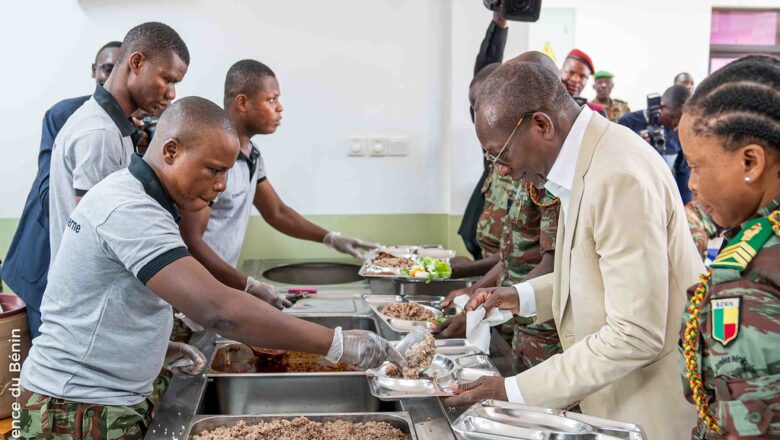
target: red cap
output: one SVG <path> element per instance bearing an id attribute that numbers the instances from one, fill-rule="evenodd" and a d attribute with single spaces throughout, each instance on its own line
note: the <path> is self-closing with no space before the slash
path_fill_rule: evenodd
<path id="1" fill-rule="evenodd" d="M 566 58 L 572 58 L 581 62 L 585 64 L 590 70 L 592 75 L 595 71 L 592 60 L 586 53 L 578 49 L 574 49 L 569 52 Z"/>

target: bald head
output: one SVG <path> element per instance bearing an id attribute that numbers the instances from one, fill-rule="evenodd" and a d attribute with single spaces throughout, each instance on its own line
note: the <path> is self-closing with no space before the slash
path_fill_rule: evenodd
<path id="1" fill-rule="evenodd" d="M 497 68 L 501 66 L 501 63 L 493 63 L 487 65 L 480 70 L 474 77 L 471 82 L 469 88 L 469 100 L 473 108 L 475 103 L 477 94 L 480 86 L 488 76 L 494 72 Z"/>
<path id="2" fill-rule="evenodd" d="M 144 160 L 152 167 L 169 195 L 180 209 L 187 211 L 198 211 L 208 206 L 225 187 L 227 171 L 234 165 L 239 153 L 239 143 L 236 131 L 227 113 L 214 103 L 206 99 L 198 97 L 186 97 L 171 104 L 163 113 L 158 121 L 156 133 L 144 156 Z"/>
<path id="3" fill-rule="evenodd" d="M 519 62 L 525 62 L 539 65 L 548 69 L 558 75 L 559 70 L 554 61 L 548 56 L 541 52 L 535 51 L 528 51 L 513 58 L 506 62 L 506 64 L 511 64 Z"/>
<path id="4" fill-rule="evenodd" d="M 183 146 L 198 145 L 202 139 L 208 136 L 216 130 L 232 137 L 237 137 L 235 129 L 226 112 L 216 104 L 204 98 L 192 96 L 183 98 L 170 105 L 162 114 L 158 122 L 155 136 L 150 146 L 150 150 L 155 147 L 155 141 L 159 139 L 160 144 L 170 138 L 176 138 Z"/>
<path id="5" fill-rule="evenodd" d="M 476 107 L 477 112 L 483 115 L 488 126 L 500 129 L 507 129 L 511 130 L 521 116 L 526 113 L 539 111 L 551 114 L 569 110 L 576 105 L 563 86 L 557 73 L 557 69 L 552 69 L 547 66 L 545 61 L 539 64 L 514 60 L 503 65 L 487 78 L 480 88 L 477 98 Z"/>

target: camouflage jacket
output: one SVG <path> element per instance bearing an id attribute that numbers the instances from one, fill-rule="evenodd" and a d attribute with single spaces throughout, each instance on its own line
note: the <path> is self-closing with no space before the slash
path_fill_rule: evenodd
<path id="1" fill-rule="evenodd" d="M 688 224 L 695 243 L 698 250 L 703 259 L 706 257 L 708 241 L 718 236 L 719 232 L 717 227 L 709 214 L 707 214 L 697 202 L 691 200 L 685 207 Z"/>
<path id="2" fill-rule="evenodd" d="M 507 214 L 510 197 L 515 191 L 518 185 L 509 176 L 501 177 L 495 169 L 491 169 L 490 173 L 486 179 L 482 189 L 484 196 L 484 207 L 479 219 L 477 226 L 477 239 L 482 250 L 483 259 L 499 252 L 501 236 L 505 218 Z"/>
<path id="3" fill-rule="evenodd" d="M 773 231 L 768 218 L 772 212 L 780 210 L 780 196 L 763 208 L 747 223 L 726 232 L 729 245 L 723 249 L 712 265 L 712 274 L 702 301 L 696 351 L 696 362 L 700 366 L 704 393 L 712 414 L 723 432 L 722 436 L 708 429 L 701 418 L 693 432 L 693 439 L 720 439 L 729 434 L 740 436 L 780 436 L 780 226 Z M 686 396 L 692 401 L 692 392 L 683 366 L 683 380 Z M 695 286 L 689 290 L 689 299 L 695 291 Z"/>
<path id="4" fill-rule="evenodd" d="M 608 119 L 613 122 L 617 123 L 622 115 L 631 111 L 627 103 L 627 102 L 617 99 L 609 98 L 609 102 L 604 102 L 594 99 L 593 102 L 604 106 Z"/>
<path id="5" fill-rule="evenodd" d="M 541 260 L 544 253 L 554 252 L 558 218 L 560 209 L 560 201 L 556 202 L 547 207 L 537 206 L 531 198 L 527 189 L 523 185 L 518 185 L 513 198 L 513 202 L 505 218 L 500 244 L 500 260 L 504 268 L 503 272 L 499 280 L 499 286 L 510 286 L 524 281 L 526 276 Z M 547 205 L 555 200 L 546 191 L 540 201 L 540 205 Z"/>

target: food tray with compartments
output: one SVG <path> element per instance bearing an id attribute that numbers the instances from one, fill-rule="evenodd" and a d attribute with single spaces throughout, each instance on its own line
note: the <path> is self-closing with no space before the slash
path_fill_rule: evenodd
<path id="1" fill-rule="evenodd" d="M 641 428 L 637 425 L 613 421 L 571 412 L 493 400 L 486 400 L 472 406 L 458 417 L 452 424 L 452 429 L 461 439 L 470 440 L 536 439 L 583 440 L 645 440 L 645 435 Z"/>

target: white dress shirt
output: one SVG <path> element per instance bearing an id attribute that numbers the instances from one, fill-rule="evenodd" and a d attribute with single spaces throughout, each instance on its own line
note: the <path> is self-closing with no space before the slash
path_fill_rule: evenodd
<path id="1" fill-rule="evenodd" d="M 561 201 L 561 207 L 564 218 L 567 212 L 578 158 L 583 138 L 587 127 L 593 115 L 593 111 L 588 106 L 583 106 L 564 142 L 558 156 L 548 174 L 545 188 Z M 519 296 L 519 316 L 528 317 L 536 315 L 536 307 L 534 290 L 530 283 L 524 282 L 514 286 Z M 507 377 L 504 382 L 508 401 L 518 403 L 526 403 L 514 377 Z"/>

